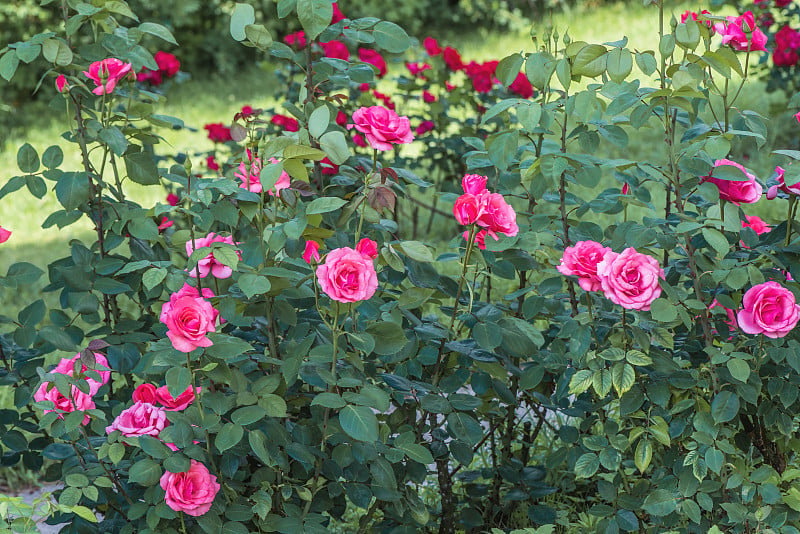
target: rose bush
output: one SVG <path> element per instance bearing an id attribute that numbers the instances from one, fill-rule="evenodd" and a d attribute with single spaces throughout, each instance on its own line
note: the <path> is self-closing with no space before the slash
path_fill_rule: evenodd
<path id="1" fill-rule="evenodd" d="M 800 398 L 796 292 L 798 276 L 795 151 L 778 151 L 784 173 L 759 223 L 750 212 L 773 180 L 733 162 L 741 139 L 764 144 L 765 119 L 737 106 L 738 86 L 761 53 L 746 19 L 691 14 L 660 29 L 657 52 L 632 50 L 626 40 L 598 45 L 546 32 L 537 36 L 536 51 L 478 63 L 430 37 L 416 53 L 401 27 L 375 18 L 350 18 L 326 1 L 278 2 L 279 15 L 298 21 L 303 31 L 282 42 L 256 21 L 253 6 L 236 3 L 230 17 L 231 38 L 282 64 L 280 110 L 249 103 L 230 120 L 207 125 L 209 148 L 171 155 L 158 130 L 183 124 L 158 112 L 149 88 L 134 75 L 162 68 L 140 39 L 146 34 L 171 42 L 169 30 L 119 13 L 125 2 L 98 0 L 90 6 L 65 3 L 67 26 L 4 51 L 0 63 L 35 51 L 52 64 L 52 105 L 69 120 L 64 137 L 79 157 L 67 160 L 60 147 L 19 147 L 18 171 L 0 190 L 0 199 L 24 187 L 35 196 L 53 195 L 61 206 L 42 225 L 64 227 L 86 217 L 96 238 L 70 242 L 70 254 L 41 269 L 24 261 L 11 266 L 0 284 L 8 292 L 47 276 L 49 294 L 0 322 L 0 384 L 14 386 L 14 409 L 0 412 L 2 463 L 43 470 L 43 479 L 60 483 L 50 523 L 67 523 L 66 532 L 474 532 L 528 528 L 534 532 L 796 532 L 800 517 L 795 436 Z M 625 157 L 631 137 L 652 129 L 663 142 L 643 162 Z M 163 201 L 143 207 L 129 192 L 133 185 L 157 188 Z M 86 31 L 97 43 L 75 47 L 70 34 Z M 385 59 L 403 53 L 396 77 Z"/>

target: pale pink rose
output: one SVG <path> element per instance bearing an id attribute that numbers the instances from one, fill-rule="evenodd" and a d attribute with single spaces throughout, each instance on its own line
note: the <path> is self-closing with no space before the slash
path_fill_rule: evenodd
<path id="1" fill-rule="evenodd" d="M 111 58 L 100 61 L 97 61 L 91 64 L 88 71 L 83 71 L 83 74 L 93 81 L 97 86 L 92 92 L 97 95 L 109 94 L 113 92 L 118 82 L 131 72 L 132 67 L 132 63 L 125 63 L 116 58 Z"/>
<path id="2" fill-rule="evenodd" d="M 174 293 L 168 303 L 163 304 L 160 319 L 168 328 L 167 334 L 176 350 L 183 352 L 190 352 L 199 347 L 207 347 L 213 344 L 211 340 L 206 337 L 207 333 L 215 331 L 215 326 L 219 313 L 209 302 L 200 297 L 184 296 L 178 297 Z"/>
<path id="3" fill-rule="evenodd" d="M 751 334 L 763 334 L 771 338 L 780 338 L 786 336 L 797 324 L 800 317 L 800 305 L 797 304 L 793 293 L 776 282 L 772 281 L 753 286 L 743 296 L 743 309 L 738 311 L 737 318 L 739 326 L 744 333 Z"/>
<path id="4" fill-rule="evenodd" d="M 156 393 L 156 387 L 152 384 L 148 383 L 144 383 L 136 387 L 132 395 L 132 400 L 135 402 L 143 402 L 152 404 L 156 404 L 157 400 Z"/>
<path id="5" fill-rule="evenodd" d="M 220 491 L 220 486 L 215 475 L 211 474 L 205 465 L 195 460 L 190 460 L 190 467 L 188 471 L 183 473 L 172 473 L 166 470 L 160 480 L 160 486 L 166 492 L 165 499 L 167 506 L 176 511 L 185 513 L 191 516 L 201 516 L 209 511 L 216 495 Z"/>
<path id="6" fill-rule="evenodd" d="M 605 297 L 626 309 L 632 309 L 648 311 L 652 302 L 661 295 L 659 279 L 664 277 L 664 271 L 660 267 L 658 261 L 650 256 L 638 252 L 633 248 L 628 248 L 619 254 L 610 251 L 606 253 L 603 259 L 597 266 L 597 271 Z"/>
<path id="7" fill-rule="evenodd" d="M 201 389 L 200 387 L 193 388 L 189 387 L 177 397 L 173 398 L 168 389 L 167 386 L 162 386 L 156 389 L 156 396 L 159 403 L 168 411 L 180 411 L 185 410 L 188 406 L 192 404 L 195 399 L 196 395 L 200 393 Z"/>
<path id="8" fill-rule="evenodd" d="M 199 273 L 200 278 L 205 278 L 210 274 L 216 278 L 221 279 L 229 278 L 232 274 L 232 269 L 216 260 L 213 253 L 209 253 L 206 257 L 200 260 L 197 265 L 197 269 L 191 269 L 188 274 L 195 279 Z M 235 245 L 232 236 L 225 237 L 211 232 L 204 238 L 195 239 L 195 247 L 190 239 L 185 245 L 187 254 L 190 257 L 196 248 L 211 247 L 214 242 L 225 243 Z M 237 251 L 240 259 L 242 255 Z"/>
<path id="9" fill-rule="evenodd" d="M 727 318 L 723 320 L 730 328 L 732 330 L 736 329 L 737 324 L 736 321 L 736 316 L 735 312 L 731 309 L 725 307 L 718 303 L 718 302 L 715 298 L 709 307 L 709 311 L 716 307 L 722 308 L 725 312 Z"/>
<path id="10" fill-rule="evenodd" d="M 465 174 L 462 179 L 462 187 L 465 193 L 476 195 L 486 192 L 486 185 L 488 178 L 485 176 L 474 174 Z"/>
<path id="11" fill-rule="evenodd" d="M 753 229 L 757 235 L 771 232 L 771 227 L 764 221 L 760 217 L 756 216 L 752 216 L 746 215 L 746 221 L 742 221 L 742 227 L 744 228 L 748 227 Z"/>
<path id="12" fill-rule="evenodd" d="M 0 244 L 6 242 L 10 237 L 12 233 L 12 232 L 8 230 L 3 228 L 0 225 Z"/>
<path id="13" fill-rule="evenodd" d="M 331 299 L 343 302 L 355 302 L 369 299 L 374 295 L 378 284 L 377 275 L 374 268 L 373 261 L 359 252 L 348 247 L 335 249 L 327 254 L 325 262 L 317 267 L 316 274 L 321 288 Z"/>
<path id="14" fill-rule="evenodd" d="M 371 147 L 377 150 L 384 151 L 391 150 L 394 144 L 402 144 L 411 143 L 414 137 L 411 131 L 409 119 L 381 106 L 361 107 L 353 113 L 352 118 L 355 124 L 347 126 L 349 130 L 354 127 L 365 135 Z"/>
<path id="15" fill-rule="evenodd" d="M 481 230 L 476 233 L 473 242 L 477 245 L 480 250 L 485 250 L 486 248 L 485 242 L 485 238 L 487 234 L 487 230 Z M 469 231 L 465 231 L 462 235 L 465 240 L 469 240 Z"/>
<path id="16" fill-rule="evenodd" d="M 56 85 L 58 92 L 63 93 L 67 92 L 70 87 L 64 74 L 59 74 L 56 80 Z"/>
<path id="17" fill-rule="evenodd" d="M 499 240 L 497 233 L 502 233 L 509 237 L 516 236 L 519 230 L 516 220 L 516 214 L 513 208 L 505 200 L 501 194 L 485 192 L 479 195 L 481 207 L 480 213 L 476 221 L 478 225 L 487 229 L 488 235 L 492 236 L 495 240 Z"/>
<path id="18" fill-rule="evenodd" d="M 111 373 L 107 359 L 103 354 L 98 353 L 94 353 L 95 363 L 96 363 L 94 371 L 100 375 L 101 382 L 87 376 L 86 379 L 90 388 L 90 395 L 94 395 L 99 390 L 101 386 L 109 381 Z M 51 372 L 67 375 L 73 377 L 75 363 L 80 359 L 80 354 L 76 354 L 73 358 L 63 358 Z M 84 374 L 90 369 L 82 363 L 80 369 L 80 374 Z"/>
<path id="19" fill-rule="evenodd" d="M 482 213 L 482 205 L 480 197 L 474 194 L 466 193 L 457 198 L 453 208 L 454 215 L 459 224 L 466 225 L 474 224 Z"/>
<path id="20" fill-rule="evenodd" d="M 357 251 L 370 259 L 375 259 L 378 255 L 377 243 L 371 239 L 367 238 L 363 238 L 357 243 L 356 248 Z"/>
<path id="21" fill-rule="evenodd" d="M 311 264 L 312 258 L 318 263 L 320 259 L 319 250 L 319 245 L 316 241 L 310 240 L 306 242 L 304 252 L 302 256 L 306 263 Z"/>
<path id="22" fill-rule="evenodd" d="M 106 433 L 109 434 L 118 429 L 124 436 L 135 437 L 146 435 L 157 437 L 159 434 L 169 423 L 166 417 L 166 410 L 149 403 L 137 401 L 134 405 L 122 411 L 110 425 L 106 427 Z"/>
<path id="23" fill-rule="evenodd" d="M 736 204 L 745 203 L 754 203 L 760 200 L 763 190 L 761 186 L 756 180 L 755 176 L 750 173 L 740 164 L 730 160 L 725 159 L 715 160 L 715 168 L 725 165 L 733 166 L 739 169 L 747 176 L 748 180 L 744 181 L 738 181 L 718 179 L 713 177 L 713 169 L 711 174 L 701 179 L 701 182 L 710 182 L 718 186 L 721 200 L 726 200 Z"/>
<path id="24" fill-rule="evenodd" d="M 730 44 L 735 50 L 744 51 L 749 49 L 751 51 L 766 51 L 767 36 L 757 27 L 753 13 L 751 11 L 747 11 L 739 17 L 730 16 L 726 17 L 726 23 L 717 23 L 713 26 L 716 32 L 722 35 L 722 44 Z"/>
<path id="25" fill-rule="evenodd" d="M 556 267 L 560 273 L 566 276 L 577 276 L 579 279 L 578 283 L 583 290 L 588 291 L 600 291 L 602 287 L 601 281 L 597 271 L 598 264 L 601 262 L 607 253 L 611 252 L 611 249 L 593 241 L 580 241 L 571 246 L 566 248 L 563 254 L 560 265 Z"/>
<path id="26" fill-rule="evenodd" d="M 55 403 L 55 409 L 44 409 L 42 413 L 56 412 L 60 414 L 58 418 L 63 418 L 63 413 L 67 413 L 75 411 L 84 411 L 96 408 L 91 395 L 83 392 L 74 385 L 70 387 L 70 397 L 68 398 L 59 392 L 55 385 L 48 382 L 43 382 L 34 394 L 34 398 L 35 402 L 48 401 Z M 90 416 L 86 414 L 82 422 L 83 425 L 89 424 Z"/>

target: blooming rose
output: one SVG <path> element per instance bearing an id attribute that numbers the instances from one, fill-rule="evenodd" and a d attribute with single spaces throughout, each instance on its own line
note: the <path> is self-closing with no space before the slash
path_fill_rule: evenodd
<path id="1" fill-rule="evenodd" d="M 490 61 L 482 63 L 478 63 L 473 61 L 465 69 L 467 76 L 472 80 L 474 89 L 480 93 L 486 93 L 491 91 L 495 80 L 494 75 L 499 61 Z"/>
<path id="2" fill-rule="evenodd" d="M 334 164 L 326 155 L 320 162 L 322 169 L 322 175 L 336 175 L 339 170 L 339 165 Z"/>
<path id="3" fill-rule="evenodd" d="M 358 242 L 356 246 L 356 250 L 363 255 L 371 259 L 375 259 L 378 255 L 377 243 L 371 239 L 367 238 L 363 238 Z"/>
<path id="4" fill-rule="evenodd" d="M 519 229 L 516 220 L 516 214 L 513 208 L 505 200 L 502 194 L 485 192 L 479 195 L 479 199 L 481 204 L 480 213 L 476 221 L 478 225 L 487 229 L 489 235 L 498 240 L 497 232 L 502 233 L 510 237 L 517 235 Z"/>
<path id="5" fill-rule="evenodd" d="M 346 114 L 341 110 L 337 112 L 337 115 L 335 120 L 338 125 L 344 127 L 346 126 L 349 119 L 348 118 L 347 114 Z"/>
<path id="6" fill-rule="evenodd" d="M 112 424 L 106 427 L 106 433 L 109 434 L 118 429 L 124 436 L 135 437 L 146 435 L 157 437 L 159 434 L 169 423 L 166 417 L 166 410 L 145 402 L 138 401 L 132 406 L 122 411 L 112 423 Z"/>
<path id="7" fill-rule="evenodd" d="M 301 30 L 297 32 L 289 34 L 284 37 L 284 43 L 288 45 L 296 48 L 301 49 L 305 48 L 306 44 L 305 32 Z"/>
<path id="8" fill-rule="evenodd" d="M 291 180 L 289 175 L 286 171 L 282 171 L 280 176 L 274 186 L 267 191 L 270 196 L 274 196 L 278 194 L 285 189 L 289 189 L 291 185 Z M 273 164 L 278 164 L 279 160 L 275 158 L 270 158 L 269 162 Z"/>
<path id="9" fill-rule="evenodd" d="M 386 94 L 381 93 L 376 90 L 373 90 L 373 95 L 377 99 L 382 101 L 385 107 L 391 110 L 395 110 L 395 105 L 392 101 L 390 96 Z"/>
<path id="10" fill-rule="evenodd" d="M 216 278 L 220 279 L 229 278 L 232 274 L 231 268 L 217 261 L 212 252 L 205 257 L 198 261 L 197 269 L 191 269 L 189 275 L 195 279 L 198 275 L 199 271 L 199 278 L 206 278 L 210 272 Z M 211 247 L 214 242 L 224 243 L 235 245 L 232 236 L 224 237 L 211 232 L 204 238 L 194 239 L 194 246 L 191 240 L 187 241 L 185 246 L 188 257 L 192 254 L 196 248 Z M 237 252 L 240 258 L 242 256 Z"/>
<path id="11" fill-rule="evenodd" d="M 800 112 L 798 112 L 798 113 L 794 115 L 795 119 L 800 123 Z"/>
<path id="12" fill-rule="evenodd" d="M 176 206 L 178 203 L 180 199 L 177 195 L 173 193 L 169 193 L 166 198 L 167 203 L 171 206 Z"/>
<path id="13" fill-rule="evenodd" d="M 443 53 L 443 57 L 446 64 L 449 69 L 455 71 L 463 70 L 465 66 L 459 53 L 457 50 L 449 46 L 444 49 Z"/>
<path id="14" fill-rule="evenodd" d="M 474 174 L 465 174 L 462 179 L 462 187 L 465 193 L 476 195 L 487 192 L 486 185 L 488 178 L 485 176 Z"/>
<path id="15" fill-rule="evenodd" d="M 247 151 L 248 161 L 247 163 L 243 162 L 240 163 L 238 169 L 234 174 L 234 176 L 242 181 L 240 187 L 254 193 L 262 193 L 262 186 L 260 180 L 261 160 L 258 158 L 253 158 L 249 149 Z"/>
<path id="16" fill-rule="evenodd" d="M 189 352 L 199 347 L 207 347 L 213 344 L 205 335 L 209 332 L 214 332 L 216 323 L 219 313 L 209 302 L 198 296 L 193 296 L 185 292 L 182 296 L 179 292 L 171 295 L 169 302 L 163 303 L 160 321 L 168 326 L 167 334 L 176 350 L 183 352 Z M 206 292 L 204 288 L 204 297 Z"/>
<path id="17" fill-rule="evenodd" d="M 429 56 L 435 56 L 441 54 L 442 50 L 439 45 L 436 39 L 432 37 L 426 37 L 423 42 L 423 45 L 426 51 Z"/>
<path id="18" fill-rule="evenodd" d="M 712 15 L 709 11 L 704 9 L 700 13 L 694 12 L 688 10 L 684 12 L 681 16 L 681 23 L 685 23 L 690 17 L 693 21 L 697 22 L 699 17 L 702 15 Z M 712 34 L 714 33 L 714 29 L 712 21 L 708 19 L 701 21 L 710 29 Z"/>
<path id="19" fill-rule="evenodd" d="M 750 334 L 763 334 L 771 338 L 780 338 L 786 336 L 797 324 L 800 317 L 800 305 L 797 304 L 793 293 L 776 282 L 770 281 L 751 287 L 743 296 L 743 309 L 738 312 L 737 317 L 739 326 L 743 332 Z"/>
<path id="20" fill-rule="evenodd" d="M 43 413 L 55 412 L 59 413 L 63 412 L 84 411 L 96 408 L 91 395 L 83 392 L 74 385 L 70 386 L 70 394 L 69 398 L 65 397 L 55 386 L 49 382 L 43 382 L 34 394 L 34 400 L 38 402 L 45 401 L 52 401 L 55 405 L 54 409 L 44 409 Z M 90 419 L 88 413 L 83 419 L 82 424 L 85 425 L 89 423 Z M 58 416 L 62 418 L 63 414 Z"/>
<path id="21" fill-rule="evenodd" d="M 295 119 L 285 115 L 277 114 L 271 118 L 271 122 L 276 125 L 281 127 L 285 130 L 289 132 L 295 132 L 299 131 L 299 122 Z"/>
<path id="22" fill-rule="evenodd" d="M 180 62 L 173 54 L 162 51 L 159 51 L 153 56 L 158 66 L 161 73 L 169 77 L 173 77 L 180 69 Z"/>
<path id="23" fill-rule="evenodd" d="M 166 492 L 165 499 L 166 504 L 172 509 L 179 512 L 183 512 L 191 516 L 201 516 L 208 512 L 220 488 L 215 475 L 211 474 L 205 465 L 195 460 L 190 460 L 190 467 L 187 472 L 175 473 L 165 471 L 160 480 L 160 486 Z"/>
<path id="24" fill-rule="evenodd" d="M 69 89 L 69 85 L 64 74 L 57 75 L 56 84 L 57 90 L 61 93 L 66 93 Z"/>
<path id="25" fill-rule="evenodd" d="M 742 221 L 742 227 L 744 228 L 748 227 L 753 229 L 757 235 L 770 232 L 771 228 L 767 223 L 757 216 L 746 216 L 746 221 Z"/>
<path id="26" fill-rule="evenodd" d="M 533 95 L 533 88 L 525 73 L 519 73 L 513 82 L 509 86 L 509 90 L 514 93 L 525 99 L 530 99 Z"/>
<path id="27" fill-rule="evenodd" d="M 739 169 L 746 175 L 748 179 L 744 181 L 726 180 L 713 177 L 713 168 L 710 175 L 702 178 L 701 182 L 710 182 L 715 184 L 719 189 L 721 200 L 726 200 L 736 204 L 757 202 L 761 197 L 763 190 L 761 186 L 756 180 L 755 176 L 750 173 L 740 164 L 730 160 L 725 159 L 715 160 L 715 168 L 726 165 L 734 166 Z"/>
<path id="28" fill-rule="evenodd" d="M 777 175 L 776 178 L 778 183 L 770 187 L 766 195 L 768 199 L 773 199 L 777 197 L 778 189 L 788 194 L 800 195 L 800 183 L 797 183 L 790 186 L 786 185 L 785 180 L 785 170 L 777 165 L 775 171 Z"/>
<path id="29" fill-rule="evenodd" d="M 219 163 L 216 161 L 214 156 L 213 155 L 209 155 L 206 159 L 206 164 L 209 170 L 216 171 L 220 169 Z"/>
<path id="30" fill-rule="evenodd" d="M 594 241 L 580 241 L 571 246 L 566 248 L 563 254 L 560 265 L 556 267 L 560 273 L 566 276 L 578 276 L 580 287 L 586 291 L 598 291 L 602 289 L 601 279 L 598 273 L 598 265 L 603 259 L 607 253 L 611 252 L 611 248 L 605 247 L 601 244 Z"/>
<path id="31" fill-rule="evenodd" d="M 305 248 L 302 256 L 306 263 L 311 264 L 312 258 L 319 263 L 320 257 L 318 250 L 320 245 L 316 241 L 310 240 L 306 241 Z"/>
<path id="32" fill-rule="evenodd" d="M 12 232 L 8 230 L 3 228 L 0 225 L 0 244 L 6 242 L 10 237 L 12 233 Z"/>
<path id="33" fill-rule="evenodd" d="M 173 226 L 174 222 L 173 221 L 168 219 L 168 217 L 164 216 L 159 224 L 157 228 L 158 228 L 159 232 L 161 232 L 168 228 Z"/>
<path id="34" fill-rule="evenodd" d="M 202 127 L 208 131 L 208 138 L 215 143 L 223 143 L 232 140 L 230 128 L 221 123 L 210 123 L 212 124 L 207 124 Z"/>
<path id="35" fill-rule="evenodd" d="M 766 51 L 767 36 L 757 27 L 753 13 L 751 11 L 747 11 L 739 17 L 728 16 L 726 19 L 727 23 L 719 23 L 715 24 L 714 29 L 722 35 L 722 44 L 729 44 L 736 50 Z"/>
<path id="36" fill-rule="evenodd" d="M 482 206 L 480 196 L 469 193 L 465 193 L 457 198 L 453 208 L 453 212 L 456 219 L 461 225 L 469 225 L 474 224 L 482 213 Z"/>
<path id="37" fill-rule="evenodd" d="M 83 71 L 83 74 L 93 81 L 97 86 L 92 92 L 97 95 L 109 94 L 113 92 L 118 82 L 131 72 L 132 67 L 132 63 L 125 63 L 116 58 L 108 58 L 91 64 L 88 71 Z"/>
<path id="38" fill-rule="evenodd" d="M 132 400 L 135 402 L 142 402 L 152 404 L 156 404 L 157 400 L 156 393 L 156 387 L 152 384 L 148 383 L 144 383 L 136 387 L 132 395 Z"/>
<path id="39" fill-rule="evenodd" d="M 343 42 L 337 40 L 333 40 L 325 43 L 320 43 L 324 53 L 325 57 L 340 59 L 347 61 L 350 59 L 350 54 L 347 47 Z"/>
<path id="40" fill-rule="evenodd" d="M 421 136 L 428 132 L 433 130 L 435 127 L 435 122 L 428 120 L 424 120 L 419 124 L 415 130 L 415 136 Z"/>
<path id="41" fill-rule="evenodd" d="M 338 2 L 333 2 L 332 6 L 333 10 L 333 15 L 330 24 L 334 24 L 346 18 L 344 14 L 341 11 L 338 5 Z"/>
<path id="42" fill-rule="evenodd" d="M 377 289 L 378 281 L 372 260 L 355 250 L 348 247 L 335 249 L 327 254 L 325 262 L 317 267 L 316 274 L 321 288 L 331 299 L 343 302 L 355 302 L 370 299 Z"/>
<path id="43" fill-rule="evenodd" d="M 378 69 L 378 77 L 382 77 L 386 75 L 387 71 L 386 63 L 383 57 L 376 51 L 371 49 L 359 48 L 358 53 L 360 61 L 373 65 Z"/>
<path id="44" fill-rule="evenodd" d="M 177 397 L 173 398 L 168 389 L 167 386 L 160 386 L 155 392 L 158 401 L 167 411 L 180 411 L 185 410 L 188 406 L 192 404 L 197 393 L 201 391 L 200 387 L 195 388 L 189 387 Z"/>
<path id="45" fill-rule="evenodd" d="M 424 90 L 422 94 L 423 100 L 424 102 L 428 103 L 432 103 L 436 101 L 436 96 L 434 95 L 430 92 L 426 90 Z"/>
<path id="46" fill-rule="evenodd" d="M 650 310 L 650 304 L 661 295 L 659 279 L 664 277 L 664 271 L 660 267 L 658 262 L 650 256 L 638 252 L 633 248 L 628 248 L 619 254 L 610 251 L 606 253 L 603 259 L 597 266 L 597 271 L 605 297 L 627 309 Z"/>
<path id="47" fill-rule="evenodd" d="M 94 353 L 96 367 L 100 367 L 94 371 L 100 376 L 100 382 L 88 376 L 86 378 L 90 388 L 90 395 L 94 395 L 99 390 L 101 386 L 105 384 L 109 381 L 111 374 L 109 367 L 108 361 L 104 355 L 99 353 Z M 74 376 L 75 363 L 80 359 L 80 352 L 71 358 L 63 358 L 57 365 L 52 372 L 66 375 L 72 377 Z M 80 374 L 85 374 L 89 369 L 85 364 L 81 363 L 80 370 Z"/>
<path id="48" fill-rule="evenodd" d="M 347 126 L 349 130 L 354 127 L 359 131 L 364 133 L 371 147 L 382 151 L 391 150 L 394 144 L 402 144 L 411 143 L 414 137 L 410 129 L 410 123 L 408 117 L 398 116 L 395 112 L 380 106 L 361 107 L 353 113 L 352 118 L 355 124 Z"/>

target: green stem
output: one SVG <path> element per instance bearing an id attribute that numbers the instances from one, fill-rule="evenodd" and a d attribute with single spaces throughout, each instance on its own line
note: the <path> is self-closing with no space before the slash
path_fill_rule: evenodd
<path id="1" fill-rule="evenodd" d="M 366 207 L 369 184 L 370 179 L 377 169 L 377 158 L 378 150 L 373 150 L 373 161 L 372 168 L 369 174 L 365 177 L 365 181 L 363 191 L 363 197 L 361 203 L 359 222 L 355 236 L 355 243 L 357 244 L 360 238 L 362 230 Z"/>
<path id="2" fill-rule="evenodd" d="M 794 214 L 796 210 L 796 200 L 794 195 L 790 195 L 789 199 L 787 215 L 787 224 L 786 235 L 784 245 L 786 247 L 788 247 L 790 243 L 792 230 L 792 223 L 794 218 Z"/>

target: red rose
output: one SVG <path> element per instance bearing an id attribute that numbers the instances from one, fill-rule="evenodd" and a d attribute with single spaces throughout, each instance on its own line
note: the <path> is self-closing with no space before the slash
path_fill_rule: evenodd
<path id="1" fill-rule="evenodd" d="M 382 56 L 376 51 L 371 49 L 359 48 L 358 52 L 359 58 L 362 62 L 370 64 L 374 66 L 378 69 L 378 76 L 383 77 L 387 72 L 386 62 Z"/>
<path id="2" fill-rule="evenodd" d="M 458 71 L 464 69 L 464 65 L 461 57 L 458 51 L 449 46 L 445 48 L 443 53 L 443 57 L 447 67 L 454 71 Z"/>

